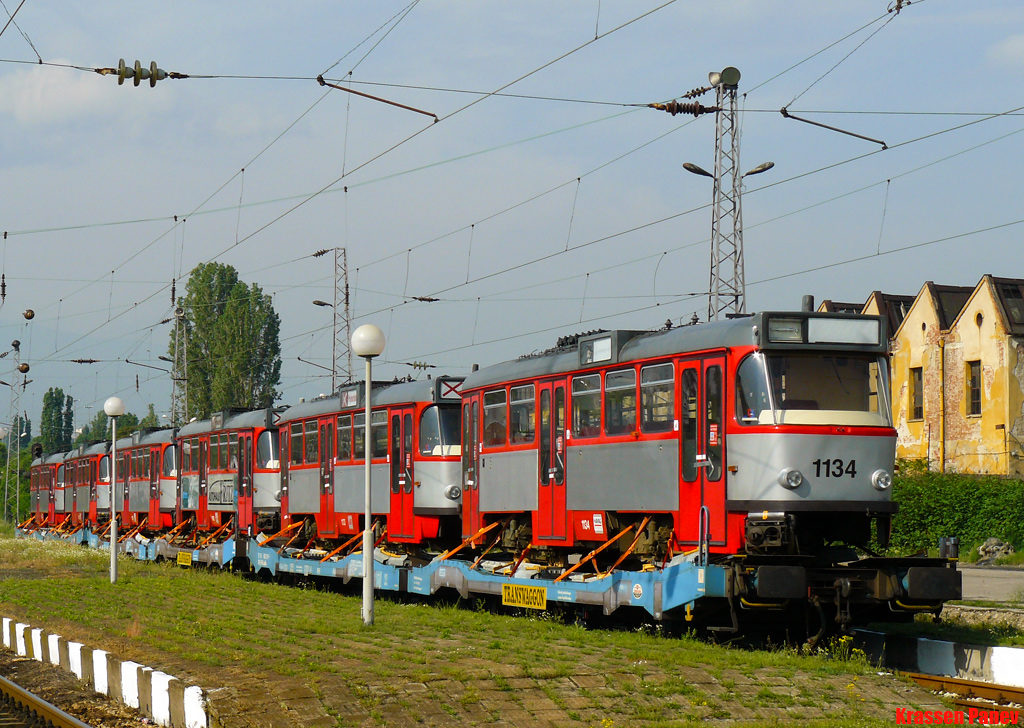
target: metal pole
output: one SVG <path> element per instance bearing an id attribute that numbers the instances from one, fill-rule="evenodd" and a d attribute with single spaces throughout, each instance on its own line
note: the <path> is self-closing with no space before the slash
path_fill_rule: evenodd
<path id="1" fill-rule="evenodd" d="M 117 480 L 117 453 L 116 442 L 117 438 L 116 427 L 117 418 L 115 415 L 112 419 L 112 443 L 111 456 L 112 460 L 110 492 L 110 516 L 111 520 L 110 537 L 110 584 L 115 584 L 117 580 L 117 527 L 115 501 L 115 488 Z"/>
<path id="2" fill-rule="evenodd" d="M 372 626 L 374 622 L 374 560 L 373 556 L 374 538 L 372 530 L 371 493 L 371 456 L 372 452 L 371 423 L 372 357 L 367 356 L 365 371 L 365 412 L 364 449 L 365 471 L 364 500 L 363 565 L 363 602 L 362 609 L 364 626 Z"/>

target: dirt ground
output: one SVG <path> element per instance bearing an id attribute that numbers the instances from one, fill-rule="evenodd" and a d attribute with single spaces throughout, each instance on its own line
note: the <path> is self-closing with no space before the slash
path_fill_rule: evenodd
<path id="1" fill-rule="evenodd" d="M 135 711 L 88 689 L 72 674 L 62 669 L 26 658 L 18 657 L 7 651 L 0 649 L 0 675 L 95 728 L 131 728 L 142 725 L 151 725 Z"/>

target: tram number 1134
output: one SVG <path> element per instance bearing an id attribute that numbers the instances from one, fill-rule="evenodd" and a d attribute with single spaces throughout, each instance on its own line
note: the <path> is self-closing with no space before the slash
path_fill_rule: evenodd
<path id="1" fill-rule="evenodd" d="M 844 476 L 848 476 L 852 478 L 856 477 L 856 461 L 853 459 L 847 461 L 837 458 L 833 459 L 818 459 L 812 462 L 815 468 L 815 477 L 834 478 L 839 478 Z"/>

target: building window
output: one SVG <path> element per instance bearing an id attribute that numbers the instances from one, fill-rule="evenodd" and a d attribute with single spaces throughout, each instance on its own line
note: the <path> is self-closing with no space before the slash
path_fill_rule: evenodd
<path id="1" fill-rule="evenodd" d="M 981 375 L 981 366 L 980 361 L 967 361 L 968 371 L 968 415 L 981 415 L 981 388 L 982 384 Z"/>
<path id="2" fill-rule="evenodd" d="M 999 287 L 1007 314 L 1013 325 L 1020 325 L 1024 324 L 1024 291 L 1020 285 L 1016 284 L 1004 284 Z"/>
<path id="3" fill-rule="evenodd" d="M 910 386 L 911 420 L 919 420 L 923 419 L 923 371 L 921 367 L 917 367 L 910 370 Z"/>

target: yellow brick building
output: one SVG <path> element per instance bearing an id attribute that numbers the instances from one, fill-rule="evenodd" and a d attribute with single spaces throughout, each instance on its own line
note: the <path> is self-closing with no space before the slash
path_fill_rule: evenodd
<path id="1" fill-rule="evenodd" d="M 872 293 L 859 313 L 885 316 L 892 341 L 891 373 L 893 421 L 898 433 L 897 458 L 925 460 L 931 470 L 946 472 L 985 473 L 1016 476 L 1024 475 L 1024 280 L 997 278 L 985 275 L 975 288 L 926 283 L 916 297 Z M 819 310 L 841 310 L 850 305 L 824 301 Z"/>

